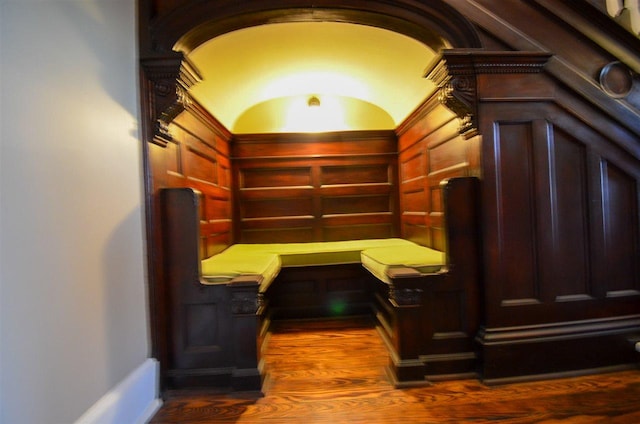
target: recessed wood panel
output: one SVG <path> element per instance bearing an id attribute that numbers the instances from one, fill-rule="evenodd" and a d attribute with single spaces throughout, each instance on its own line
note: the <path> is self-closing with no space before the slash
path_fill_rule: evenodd
<path id="1" fill-rule="evenodd" d="M 227 158 L 222 158 L 218 155 L 218 185 L 225 188 L 230 189 L 231 187 L 231 168 Z"/>
<path id="2" fill-rule="evenodd" d="M 436 250 L 445 251 L 447 250 L 446 239 L 446 235 L 444 227 L 430 226 L 429 229 L 430 231 L 431 247 Z"/>
<path id="3" fill-rule="evenodd" d="M 532 194 L 534 183 L 532 127 L 531 123 L 503 123 L 496 123 L 496 145 L 499 186 L 498 203 L 501 246 L 500 256 L 501 288 L 501 297 L 503 301 L 509 300 L 534 299 L 538 298 L 537 279 L 536 272 L 535 205 Z"/>
<path id="4" fill-rule="evenodd" d="M 166 171 L 171 172 L 177 174 L 182 174 L 182 167 L 180 151 L 180 145 L 177 141 L 172 141 L 167 144 L 165 151 L 165 157 Z"/>
<path id="5" fill-rule="evenodd" d="M 417 142 L 423 139 L 428 135 L 431 134 L 441 127 L 452 121 L 457 121 L 455 114 L 449 109 L 437 101 L 437 95 L 429 99 L 425 102 L 426 108 L 423 112 L 422 116 L 410 122 L 411 125 L 403 126 L 399 139 L 399 150 L 403 151 Z"/>
<path id="6" fill-rule="evenodd" d="M 417 151 L 411 156 L 401 156 L 400 161 L 400 176 L 401 182 L 409 181 L 421 177 L 425 175 L 427 170 L 427 157 L 425 151 Z"/>
<path id="7" fill-rule="evenodd" d="M 217 304 L 193 304 L 189 305 L 185 305 L 185 321 L 184 325 L 185 343 L 185 350 L 202 350 L 203 348 L 214 349 L 220 344 L 219 336 L 218 321 L 219 308 Z"/>
<path id="8" fill-rule="evenodd" d="M 429 172 L 450 168 L 454 166 L 463 164 L 467 166 L 467 140 L 465 140 L 459 136 L 429 149 Z"/>
<path id="9" fill-rule="evenodd" d="M 231 224 L 232 223 L 228 222 L 228 230 L 223 232 L 217 233 L 213 233 L 204 239 L 204 244 L 205 242 L 204 250 L 201 254 L 201 258 L 206 258 L 219 253 L 224 250 L 232 244 L 231 228 Z"/>
<path id="10" fill-rule="evenodd" d="M 225 156 L 229 154 L 228 142 L 225 129 L 209 114 L 197 105 L 195 107 L 179 115 L 173 122 L 174 125 L 179 126 L 185 135 L 189 135 L 192 139 L 197 140 L 201 145 L 211 149 L 215 149 L 219 153 Z"/>
<path id="11" fill-rule="evenodd" d="M 201 222 L 200 227 L 200 258 L 205 258 L 210 256 L 223 250 L 232 243 L 231 237 L 232 225 L 231 220 L 228 219 L 222 220 Z"/>
<path id="12" fill-rule="evenodd" d="M 422 212 L 426 211 L 427 207 L 426 194 L 424 190 L 420 190 L 418 191 L 410 191 L 401 193 L 402 197 L 402 205 L 404 212 Z"/>
<path id="13" fill-rule="evenodd" d="M 404 223 L 402 230 L 403 238 L 425 246 L 432 246 L 431 239 L 428 228 L 424 225 L 420 225 L 410 224 Z"/>
<path id="14" fill-rule="evenodd" d="M 390 174 L 386 163 L 379 165 L 343 166 L 324 166 L 320 167 L 321 175 L 321 185 L 363 184 L 372 183 L 391 183 Z"/>
<path id="15" fill-rule="evenodd" d="M 299 229 L 303 230 L 308 228 L 312 228 L 316 219 L 315 217 L 308 215 L 310 216 L 295 216 L 279 217 L 275 219 L 267 217 L 265 218 L 248 218 L 243 220 L 242 224 L 242 228 L 253 231 L 258 231 L 262 229 Z"/>
<path id="16" fill-rule="evenodd" d="M 464 315 L 465 311 L 462 291 L 444 291 L 442 292 L 434 293 L 434 297 L 433 304 L 437 306 L 431 315 L 433 322 L 434 338 L 447 338 L 447 334 L 466 331 L 463 324 L 465 322 Z"/>
<path id="17" fill-rule="evenodd" d="M 364 224 L 362 225 L 327 227 L 323 228 L 323 240 L 330 241 L 334 241 L 356 239 L 362 239 L 385 238 L 393 237 L 394 232 L 393 225 L 389 224 Z"/>
<path id="18" fill-rule="evenodd" d="M 187 147 L 187 148 L 184 154 L 185 168 L 189 179 L 193 179 L 213 184 L 218 184 L 218 176 L 217 161 L 214 152 L 208 152 L 192 147 Z"/>
<path id="19" fill-rule="evenodd" d="M 607 296 L 611 296 L 640 293 L 628 293 L 628 291 L 636 291 L 640 289 L 638 282 L 639 278 L 640 254 L 638 239 L 640 236 L 638 218 L 638 184 L 636 180 L 609 162 L 606 167 L 605 182 L 607 189 L 606 196 L 607 200 L 605 214 L 605 233 L 609 263 L 617 265 L 608 269 L 607 288 Z"/>
<path id="20" fill-rule="evenodd" d="M 296 167 L 286 168 L 282 167 L 273 169 L 269 168 L 261 169 L 243 169 L 240 178 L 241 188 L 258 188 L 281 187 L 308 186 L 312 186 L 311 167 Z"/>
<path id="21" fill-rule="evenodd" d="M 242 203 L 241 210 L 241 218 L 247 218 L 276 217 L 312 215 L 314 210 L 313 205 L 313 200 L 310 198 L 299 198 L 297 199 L 271 199 L 246 201 Z"/>
<path id="22" fill-rule="evenodd" d="M 234 141 L 234 172 L 240 184 L 234 190 L 238 200 L 237 217 L 237 233 L 255 240 L 255 230 L 266 229 L 277 240 L 309 241 L 336 240 L 360 238 L 382 238 L 392 234 L 398 235 L 397 221 L 391 215 L 398 210 L 396 137 L 393 132 L 382 131 L 378 132 L 351 132 L 320 134 L 265 134 L 240 136 Z M 311 217 L 311 222 L 304 223 L 312 227 L 311 235 L 299 236 L 274 232 L 273 228 L 290 228 L 286 223 L 290 217 Z M 353 227 L 353 232 L 332 229 L 343 225 Z"/>
<path id="23" fill-rule="evenodd" d="M 394 222 L 393 214 L 389 212 L 383 212 L 381 213 L 370 213 L 366 214 L 362 213 L 358 214 L 342 214 L 326 215 L 322 217 L 321 222 L 322 228 L 354 226 L 372 226 L 387 225 L 392 226 Z M 380 238 L 373 234 L 369 234 L 369 236 L 364 238 Z"/>
<path id="24" fill-rule="evenodd" d="M 556 266 L 550 266 L 549 282 L 544 291 L 552 292 L 557 300 L 567 299 L 571 296 L 591 294 L 589 280 L 589 252 L 588 245 L 589 239 L 588 210 L 589 206 L 587 196 L 588 191 L 587 180 L 587 151 L 584 145 L 563 132 L 556 130 L 554 134 L 552 149 L 553 166 L 550 178 L 551 195 L 553 199 L 550 212 L 554 218 L 550 228 L 540 228 L 541 231 L 551 233 L 553 236 L 548 254 L 548 261 Z"/>
<path id="25" fill-rule="evenodd" d="M 443 213 L 443 195 L 441 187 L 439 186 L 431 186 L 429 191 L 430 199 L 430 212 L 438 212 Z"/>
<path id="26" fill-rule="evenodd" d="M 391 212 L 391 198 L 387 195 L 381 196 L 354 196 L 322 197 L 322 215 L 337 214 L 365 213 L 386 212 Z"/>
<path id="27" fill-rule="evenodd" d="M 376 131 L 370 132 L 352 131 L 346 132 L 307 134 L 273 134 L 237 136 L 233 148 L 233 156 L 237 158 L 254 158 L 311 157 L 346 156 L 388 153 L 395 153 L 397 144 L 395 134 L 391 131 Z"/>
<path id="28" fill-rule="evenodd" d="M 387 183 L 376 183 L 372 184 L 335 185 L 327 186 L 323 186 L 314 190 L 314 194 L 322 198 L 329 197 L 351 197 L 367 195 L 374 196 L 385 196 L 392 198 L 394 194 L 394 186 Z"/>
<path id="29" fill-rule="evenodd" d="M 437 127 L 433 132 L 428 134 L 425 138 L 423 143 L 426 143 L 428 149 L 432 149 L 442 144 L 447 143 L 457 138 L 463 140 L 459 133 L 460 124 L 458 119 L 451 118 L 450 120 L 443 122 L 441 126 Z"/>
<path id="30" fill-rule="evenodd" d="M 245 243 L 284 243 L 307 242 L 314 240 L 315 234 L 313 228 L 280 228 L 252 230 L 243 229 L 240 238 L 240 242 Z"/>
<path id="31" fill-rule="evenodd" d="M 204 216 L 206 221 L 216 220 L 223 219 L 228 219 L 231 215 L 231 206 L 229 198 L 224 198 L 211 196 L 207 196 L 204 201 L 205 207 L 205 212 Z"/>

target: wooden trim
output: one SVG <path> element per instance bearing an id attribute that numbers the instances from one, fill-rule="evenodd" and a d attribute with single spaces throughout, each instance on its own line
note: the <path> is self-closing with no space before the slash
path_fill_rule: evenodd
<path id="1" fill-rule="evenodd" d="M 147 126 L 148 132 L 145 136 L 145 140 L 165 147 L 172 138 L 168 128 L 169 124 L 193 101 L 188 93 L 189 88 L 201 80 L 202 78 L 198 70 L 187 58 L 180 54 L 173 55 L 157 58 L 141 59 L 141 65 L 143 80 L 143 94 L 145 105 L 144 110 L 148 115 L 148 119 L 152 124 Z"/>
<path id="2" fill-rule="evenodd" d="M 459 49 L 460 50 L 445 50 L 428 66 L 425 72 L 426 78 L 434 82 L 439 89 L 438 99 L 461 119 L 459 132 L 466 140 L 478 135 L 478 105 L 477 76 L 483 74 L 508 74 L 539 73 L 552 55 L 548 52 L 517 52 L 499 51 L 495 52 Z"/>
<path id="3" fill-rule="evenodd" d="M 383 28 L 406 35 L 424 43 L 437 51 L 447 46 L 462 47 L 480 47 L 479 37 L 471 23 L 451 6 L 442 1 L 425 3 L 406 0 L 391 2 L 380 0 L 370 0 L 365 2 L 357 0 L 349 0 L 337 2 L 333 0 L 248 0 L 241 2 L 188 2 L 163 15 L 152 17 L 148 30 L 151 46 L 144 46 L 146 50 L 159 52 L 175 50 L 189 53 L 203 43 L 219 35 L 243 28 L 271 23 L 329 21 L 362 24 Z M 143 11 L 149 9 L 144 0 L 140 6 Z M 148 39 L 147 34 L 141 40 Z"/>

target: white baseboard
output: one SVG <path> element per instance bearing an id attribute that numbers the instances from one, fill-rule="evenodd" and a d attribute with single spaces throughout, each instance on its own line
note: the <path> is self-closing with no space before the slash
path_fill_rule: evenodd
<path id="1" fill-rule="evenodd" d="M 74 424 L 122 424 L 126 423 L 137 424 L 144 424 L 150 420 L 160 407 L 162 403 L 158 396 L 159 365 L 156 359 L 149 358 L 90 408 L 77 420 Z"/>

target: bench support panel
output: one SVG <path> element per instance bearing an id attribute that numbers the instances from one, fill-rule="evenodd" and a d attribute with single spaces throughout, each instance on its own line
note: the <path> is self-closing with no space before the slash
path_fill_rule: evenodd
<path id="1" fill-rule="evenodd" d="M 313 318 L 360 315 L 370 315 L 372 310 L 372 301 L 369 274 L 358 262 L 357 264 L 326 265 L 318 266 L 282 268 L 280 272 L 265 294 L 272 319 L 290 319 Z"/>

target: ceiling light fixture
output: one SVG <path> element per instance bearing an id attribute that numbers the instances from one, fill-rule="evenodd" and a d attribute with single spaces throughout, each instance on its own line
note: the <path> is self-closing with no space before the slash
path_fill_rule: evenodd
<path id="1" fill-rule="evenodd" d="M 319 107 L 320 105 L 320 101 L 318 97 L 314 95 L 314 96 L 309 97 L 307 103 L 309 107 Z"/>

